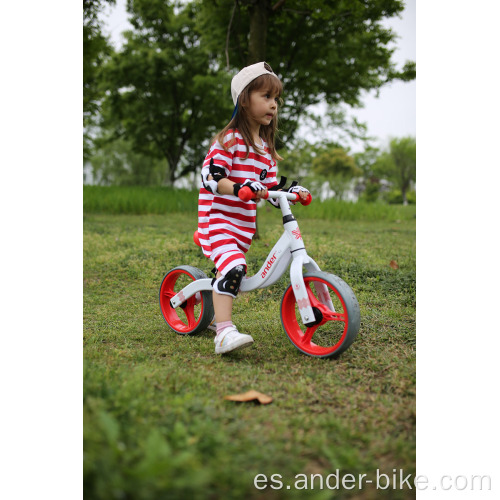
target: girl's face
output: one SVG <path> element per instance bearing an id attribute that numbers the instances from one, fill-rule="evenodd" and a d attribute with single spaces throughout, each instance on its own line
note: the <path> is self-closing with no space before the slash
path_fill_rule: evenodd
<path id="1" fill-rule="evenodd" d="M 249 118 L 256 124 L 265 126 L 270 124 L 273 118 L 277 114 L 279 95 L 274 93 L 264 88 L 260 90 L 255 90 L 250 93 L 250 101 L 248 111 Z"/>

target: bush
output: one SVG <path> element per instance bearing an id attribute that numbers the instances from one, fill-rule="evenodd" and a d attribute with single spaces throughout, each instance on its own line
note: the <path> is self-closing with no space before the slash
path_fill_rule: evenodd
<path id="1" fill-rule="evenodd" d="M 378 183 L 368 182 L 366 185 L 365 189 L 360 197 L 360 200 L 371 203 L 378 201 L 380 189 L 380 184 Z"/>
<path id="2" fill-rule="evenodd" d="M 395 189 L 388 192 L 385 196 L 385 200 L 390 204 L 403 204 L 403 198 L 401 190 Z M 416 203 L 416 191 L 409 191 L 406 196 L 407 198 L 408 204 L 415 205 Z"/>

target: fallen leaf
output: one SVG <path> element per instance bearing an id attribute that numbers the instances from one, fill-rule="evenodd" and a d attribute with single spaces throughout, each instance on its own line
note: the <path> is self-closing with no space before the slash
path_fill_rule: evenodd
<path id="1" fill-rule="evenodd" d="M 256 391 L 255 390 L 251 390 L 246 393 L 226 396 L 224 396 L 224 399 L 227 400 L 239 402 L 246 402 L 258 400 L 259 403 L 264 404 L 268 404 L 272 402 L 272 397 Z"/>
<path id="2" fill-rule="evenodd" d="M 399 266 L 396 261 L 392 260 L 391 260 L 390 264 L 389 264 L 391 268 L 395 269 L 399 269 Z"/>

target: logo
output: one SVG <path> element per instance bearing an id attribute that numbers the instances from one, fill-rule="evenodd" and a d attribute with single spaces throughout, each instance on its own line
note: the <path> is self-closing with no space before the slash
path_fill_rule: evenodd
<path id="1" fill-rule="evenodd" d="M 295 238 L 298 239 L 302 239 L 302 238 L 299 228 L 298 228 L 294 230 L 293 229 L 292 234 L 294 234 Z"/>
<path id="2" fill-rule="evenodd" d="M 267 263 L 267 264 L 264 270 L 261 275 L 262 278 L 266 278 L 264 277 L 268 274 L 267 273 L 271 268 L 273 264 L 276 260 L 276 252 Z"/>
<path id="3" fill-rule="evenodd" d="M 268 171 L 265 169 L 263 169 L 260 175 L 260 180 L 263 181 L 267 176 Z"/>
<path id="4" fill-rule="evenodd" d="M 307 297 L 300 299 L 297 300 L 297 305 L 301 311 L 302 308 L 303 309 L 310 307 L 310 303 Z"/>

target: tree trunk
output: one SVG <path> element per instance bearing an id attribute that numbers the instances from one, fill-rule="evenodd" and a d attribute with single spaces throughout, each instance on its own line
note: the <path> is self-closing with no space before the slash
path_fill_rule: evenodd
<path id="1" fill-rule="evenodd" d="M 173 184 L 176 179 L 175 175 L 176 171 L 176 164 L 173 164 L 173 161 L 168 159 L 170 158 L 166 154 L 167 167 L 164 178 L 164 185 L 173 186 Z"/>
<path id="2" fill-rule="evenodd" d="M 407 206 L 408 204 L 406 190 L 404 187 L 402 190 L 403 206 Z"/>
<path id="3" fill-rule="evenodd" d="M 269 9 L 269 0 L 256 0 L 250 11 L 250 23 L 248 49 L 248 55 L 247 64 L 250 65 L 265 60 L 266 50 Z"/>

